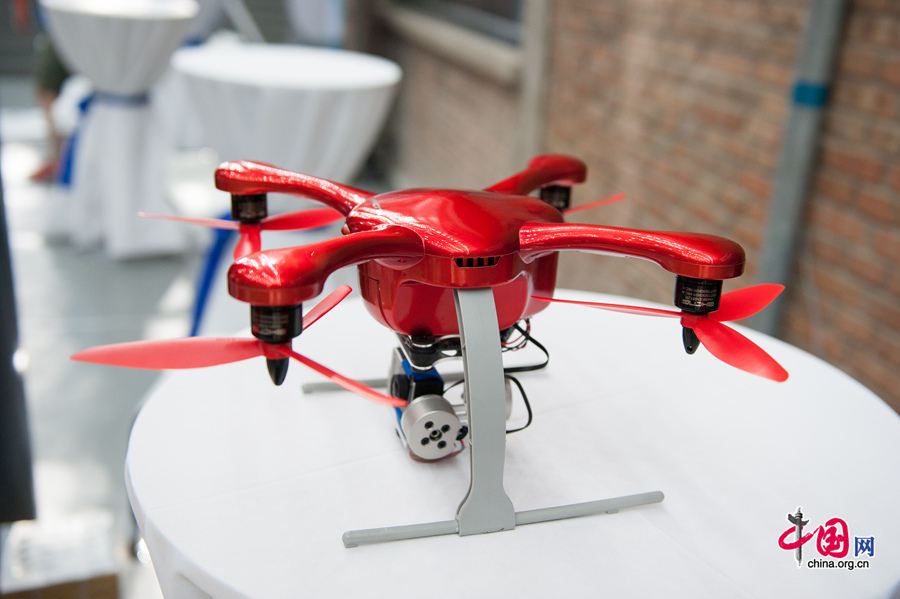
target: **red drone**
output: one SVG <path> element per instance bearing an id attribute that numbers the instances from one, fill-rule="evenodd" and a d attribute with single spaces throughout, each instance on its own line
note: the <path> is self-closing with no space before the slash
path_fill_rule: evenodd
<path id="1" fill-rule="evenodd" d="M 232 221 L 163 217 L 241 231 L 234 262 L 228 273 L 228 293 L 251 306 L 252 339 L 193 338 L 120 344 L 78 352 L 73 359 L 119 366 L 157 369 L 205 367 L 265 355 L 274 383 L 281 384 L 291 357 L 357 393 L 404 409 L 421 394 L 441 394 L 444 388 L 422 383 L 438 358 L 461 354 L 454 289 L 492 289 L 498 330 L 504 343 L 517 327 L 528 340 L 534 340 L 516 324 L 529 319 L 553 300 L 558 250 L 576 250 L 622 254 L 649 259 L 676 276 L 675 304 L 679 311 L 589 302 L 572 302 L 609 310 L 681 319 L 685 349 L 692 354 L 701 343 L 719 359 L 742 370 L 777 381 L 786 381 L 788 373 L 760 347 L 722 322 L 745 318 L 763 309 L 781 292 L 782 286 L 763 284 L 721 294 L 722 281 L 742 274 L 745 258 L 741 246 L 727 239 L 705 234 L 648 231 L 564 222 L 566 214 L 621 199 L 621 195 L 569 209 L 570 186 L 584 181 L 587 169 L 582 161 L 561 154 L 535 157 L 524 171 L 479 191 L 420 188 L 378 194 L 252 161 L 225 162 L 215 173 L 216 187 L 232 194 Z M 301 318 L 301 304 L 319 295 L 328 276 L 338 268 L 358 264 L 361 294 L 371 315 L 401 336 L 403 370 L 395 367 L 390 396 L 340 375 L 292 350 L 290 341 L 344 298 L 350 289 L 338 289 Z M 260 251 L 261 230 L 314 228 L 344 218 L 343 236 L 303 246 Z M 292 193 L 320 202 L 328 207 L 267 217 L 266 192 Z M 448 443 L 438 455 L 445 456 L 454 448 Z M 539 189 L 540 197 L 526 195 Z"/>
<path id="2" fill-rule="evenodd" d="M 604 303 L 572 302 L 615 311 L 681 319 L 684 348 L 692 354 L 701 343 L 718 359 L 745 371 L 780 382 L 789 374 L 761 348 L 722 322 L 748 317 L 766 307 L 783 289 L 778 285 L 758 285 L 721 294 L 723 280 L 741 275 L 745 258 L 741 246 L 724 238 L 703 234 L 645 231 L 564 222 L 565 214 L 621 199 L 621 195 L 569 209 L 570 187 L 585 180 L 586 165 L 570 156 L 552 155 L 533 158 L 527 169 L 482 191 L 415 189 L 378 194 L 250 161 L 227 162 L 216 170 L 216 187 L 232 194 L 232 221 L 167 217 L 241 232 L 227 280 L 230 295 L 251 305 L 251 339 L 193 338 L 120 344 L 90 349 L 76 354 L 73 359 L 119 366 L 158 369 L 203 367 L 264 356 L 274 383 L 283 382 L 290 357 L 330 378 L 341 387 L 396 408 L 398 434 L 414 460 L 437 461 L 457 455 L 470 438 L 470 487 L 453 520 L 346 532 L 344 546 L 446 534 L 473 534 L 513 529 L 518 525 L 603 513 L 664 500 L 659 491 L 516 513 L 503 487 L 505 435 L 528 426 L 533 416 L 523 386 L 511 374 L 541 368 L 548 363 L 504 368 L 501 353 L 531 343 L 546 353 L 546 349 L 530 335 L 530 319 L 552 300 L 560 249 L 622 254 L 649 259 L 676 276 L 675 311 Z M 302 304 L 320 294 L 330 273 L 349 265 L 358 265 L 360 286 L 365 305 L 374 318 L 397 333 L 401 344 L 394 352 L 389 377 L 389 395 L 341 375 L 292 350 L 291 341 L 344 298 L 350 290 L 343 285 L 302 316 Z M 314 228 L 344 218 L 343 236 L 304 246 L 260 251 L 261 230 Z M 289 192 L 324 203 L 328 207 L 268 217 L 266 192 Z M 433 365 L 446 357 L 463 358 L 464 405 L 454 405 L 445 397 L 450 388 Z M 528 422 L 516 429 L 507 429 L 513 382 L 528 412 Z M 526 195 L 539 189 L 540 198 Z"/>

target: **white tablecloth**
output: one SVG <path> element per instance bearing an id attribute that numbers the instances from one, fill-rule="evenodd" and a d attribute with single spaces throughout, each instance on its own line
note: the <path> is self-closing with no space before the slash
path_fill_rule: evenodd
<path id="1" fill-rule="evenodd" d="M 285 45 L 237 44 L 211 44 L 206 46 L 179 49 L 172 58 L 173 68 L 182 78 L 193 104 L 193 112 L 200 121 L 205 143 L 217 151 L 222 160 L 253 159 L 322 177 L 346 181 L 359 169 L 383 124 L 402 73 L 397 65 L 385 59 L 349 51 Z"/>
<path id="2" fill-rule="evenodd" d="M 46 12 L 49 31 L 61 57 L 71 69 L 90 78 L 97 94 L 81 125 L 76 149 L 70 198 L 72 238 L 82 246 L 103 242 L 109 254 L 118 259 L 155 253 L 181 251 L 187 244 L 183 229 L 173 225 L 144 222 L 136 216 L 138 211 L 169 213 L 173 210 L 166 197 L 162 180 L 165 155 L 169 142 L 148 92 L 165 69 L 172 51 L 184 40 L 189 25 L 198 8 L 195 0 L 40 0 Z"/>
<path id="3" fill-rule="evenodd" d="M 518 527 L 515 531 L 465 537 L 450 536 L 344 549 L 339 538 L 344 530 L 452 519 L 468 484 L 468 455 L 432 465 L 411 461 L 393 433 L 394 411 L 344 392 L 301 393 L 299 384 L 319 378 L 294 363 L 282 388 L 270 385 L 262 360 L 164 375 L 134 423 L 125 471 L 131 500 L 166 597 L 412 597 L 453 595 L 477 597 L 885 597 L 900 580 L 900 419 L 886 404 L 848 376 L 790 345 L 750 333 L 792 373 L 788 383 L 778 384 L 742 373 L 713 359 L 702 347 L 695 356 L 684 355 L 678 321 L 601 312 L 581 307 L 554 305 L 533 319 L 533 333 L 552 353 L 547 370 L 520 375 L 534 409 L 533 426 L 507 438 L 505 485 L 517 511 L 660 489 L 666 494 L 665 502 L 606 515 Z M 359 300 L 348 300 L 302 334 L 294 347 L 351 377 L 383 376 L 396 338 L 367 315 Z M 807 532 L 834 516 L 846 520 L 850 535 L 876 538 L 870 567 L 852 570 L 798 569 L 793 552 L 780 549 L 777 542 L 798 504 L 810 522 Z M 559 291 L 558 297 L 621 301 L 604 295 Z M 804 560 L 816 557 L 815 539 L 804 547 Z M 537 353 L 510 356 L 519 363 L 538 359 Z M 459 371 L 459 362 L 442 364 L 442 371 Z M 518 401 L 512 419 L 523 417 Z"/>

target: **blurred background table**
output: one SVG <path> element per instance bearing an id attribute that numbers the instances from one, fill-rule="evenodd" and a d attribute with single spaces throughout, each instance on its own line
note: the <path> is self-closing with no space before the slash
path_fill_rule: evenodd
<path id="1" fill-rule="evenodd" d="M 449 593 L 476 596 L 564 596 L 803 597 L 888 596 L 900 579 L 900 514 L 900 419 L 884 402 L 839 370 L 783 342 L 746 330 L 792 373 L 787 383 L 775 384 L 719 363 L 701 348 L 695 356 L 684 355 L 678 322 L 554 305 L 533 319 L 533 334 L 547 346 L 553 359 L 545 370 L 521 375 L 535 413 L 532 427 L 508 437 L 505 485 L 517 511 L 660 489 L 667 495 L 662 503 L 612 514 L 520 527 L 513 531 L 460 538 L 452 536 L 343 549 L 341 535 L 344 530 L 450 519 L 468 486 L 468 455 L 434 465 L 412 462 L 394 435 L 394 411 L 341 391 L 302 394 L 300 384 L 319 379 L 294 363 L 282 388 L 270 385 L 262 359 L 208 369 L 167 373 L 150 394 L 131 434 L 126 473 L 132 505 L 150 550 L 163 592 L 174 597 L 257 597 L 330 596 L 407 597 Z M 385 375 L 395 337 L 369 317 L 359 300 L 349 299 L 295 340 L 294 348 L 356 379 Z M 832 517 L 844 518 L 852 536 L 876 537 L 869 569 L 830 571 L 797 568 L 793 551 L 779 549 L 778 540 L 799 503 L 811 530 Z M 633 303 L 627 298 L 559 290 L 557 297 Z M 511 356 L 517 364 L 539 360 L 527 350 Z M 804 547 L 804 560 L 816 558 L 815 539 Z M 520 401 L 514 398 L 513 421 L 524 417 Z M 444 372 L 460 369 L 459 362 L 440 364 Z"/>
<path id="2" fill-rule="evenodd" d="M 171 213 L 172 208 L 166 196 L 163 177 L 167 140 L 160 116 L 155 113 L 150 90 L 166 68 L 171 54 L 184 40 L 198 7 L 194 0 L 136 0 L 125 2 L 106 0 L 40 0 L 47 17 L 49 31 L 60 56 L 72 71 L 85 75 L 93 83 L 94 95 L 78 131 L 72 179 L 70 224 L 72 238 L 82 246 L 103 242 L 109 255 L 118 258 L 182 251 L 187 245 L 183 229 L 171 224 L 146 223 L 135 216 L 138 211 Z"/>
<path id="3" fill-rule="evenodd" d="M 203 141 L 217 152 L 221 160 L 252 159 L 325 178 L 347 181 L 359 170 L 383 124 L 401 76 L 400 67 L 387 59 L 350 51 L 289 45 L 242 44 L 238 43 L 181 48 L 173 55 L 172 66 L 182 78 L 203 133 Z"/>

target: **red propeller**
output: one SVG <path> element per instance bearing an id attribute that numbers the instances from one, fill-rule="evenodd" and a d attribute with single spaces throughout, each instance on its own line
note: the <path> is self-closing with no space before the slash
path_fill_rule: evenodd
<path id="1" fill-rule="evenodd" d="M 626 197 L 624 193 L 620 193 L 606 198 L 571 207 L 563 211 L 563 214 L 567 216 L 574 213 L 591 209 L 604 205 L 615 203 L 624 200 Z"/>
<path id="2" fill-rule="evenodd" d="M 240 231 L 240 237 L 234 251 L 234 260 L 261 250 L 260 233 L 264 230 L 300 230 L 316 228 L 345 218 L 342 214 L 330 208 L 304 210 L 270 216 L 257 223 L 246 224 L 236 221 L 220 219 L 198 218 L 154 214 L 139 212 L 140 217 L 162 219 L 189 223 L 219 229 Z"/>
<path id="3" fill-rule="evenodd" d="M 96 347 L 79 352 L 71 356 L 72 360 L 122 367 L 146 369 L 187 369 L 225 364 L 262 356 L 272 359 L 293 358 L 306 366 L 327 377 L 343 388 L 371 400 L 399 407 L 406 406 L 406 401 L 383 394 L 370 387 L 341 375 L 307 357 L 293 351 L 290 344 L 269 344 L 254 338 L 207 338 L 191 337 L 171 340 L 130 342 Z M 344 299 L 351 291 L 349 286 L 343 285 L 328 295 L 309 311 L 303 318 L 303 329 L 308 328 Z"/>
<path id="4" fill-rule="evenodd" d="M 534 296 L 537 300 L 584 305 L 612 311 L 661 317 L 680 318 L 683 326 L 692 329 L 700 341 L 713 356 L 741 370 L 779 382 L 787 381 L 788 373 L 781 365 L 757 345 L 735 330 L 721 323 L 728 321 L 739 320 L 753 315 L 765 308 L 780 294 L 784 287 L 776 284 L 760 284 L 725 293 L 721 296 L 719 310 L 705 315 L 695 315 L 678 311 L 607 303 L 565 300 Z"/>

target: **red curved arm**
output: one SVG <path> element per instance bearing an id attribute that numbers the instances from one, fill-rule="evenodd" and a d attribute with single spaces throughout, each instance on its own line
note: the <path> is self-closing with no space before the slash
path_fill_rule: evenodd
<path id="1" fill-rule="evenodd" d="M 526 223 L 519 229 L 520 255 L 527 261 L 552 251 L 571 249 L 575 250 L 611 252 L 649 259 L 674 274 L 696 278 L 713 279 L 724 279 L 739 276 L 743 271 L 745 256 L 742 247 L 733 241 L 717 236 L 690 233 L 645 231 L 584 224 Z"/>
<path id="2" fill-rule="evenodd" d="M 222 163 L 215 172 L 215 185 L 220 190 L 236 194 L 252 194 L 268 192 L 280 192 L 300 195 L 323 203 L 346 216 L 354 207 L 371 197 L 373 193 L 319 178 L 294 172 L 263 163 L 253 161 L 241 160 Z"/>
<path id="3" fill-rule="evenodd" d="M 586 166 L 581 160 L 565 155 L 542 155 L 531 159 L 526 169 L 485 189 L 485 191 L 521 195 L 527 195 L 533 190 L 553 184 L 570 186 L 575 184 L 584 182 L 586 177 Z"/>
<path id="4" fill-rule="evenodd" d="M 230 268 L 228 274 L 228 291 L 236 299 L 256 305 L 274 306 L 299 304 L 319 294 L 328 276 L 338 268 L 373 259 L 409 259 L 410 264 L 424 256 L 423 242 L 417 234 L 401 226 L 390 226 L 380 229 L 348 234 L 341 237 L 303 246 L 258 252 L 237 260 Z"/>

